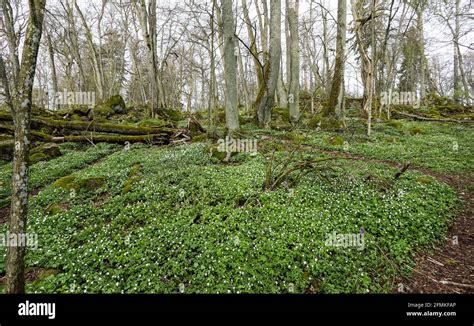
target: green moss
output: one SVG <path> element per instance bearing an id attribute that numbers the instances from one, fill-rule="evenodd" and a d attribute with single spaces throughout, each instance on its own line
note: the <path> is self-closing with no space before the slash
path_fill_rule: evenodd
<path id="1" fill-rule="evenodd" d="M 401 121 L 397 120 L 391 120 L 387 122 L 386 125 L 398 130 L 402 129 L 403 125 L 403 123 Z"/>
<path id="2" fill-rule="evenodd" d="M 126 106 L 124 101 L 121 95 L 117 94 L 112 96 L 102 105 L 111 109 L 117 114 L 124 114 L 126 109 Z"/>
<path id="3" fill-rule="evenodd" d="M 97 177 L 78 179 L 75 177 L 70 175 L 62 178 L 53 183 L 52 188 L 61 188 L 75 190 L 82 190 L 80 189 L 89 190 L 94 190 L 101 187 L 105 184 L 104 178 Z"/>
<path id="4" fill-rule="evenodd" d="M 289 111 L 287 108 L 283 108 L 277 107 L 275 108 L 274 108 L 272 112 L 274 116 L 278 118 L 279 117 L 284 121 L 289 121 L 290 117 L 289 116 Z"/>
<path id="5" fill-rule="evenodd" d="M 182 112 L 177 110 L 169 109 L 164 109 L 163 111 L 167 119 L 176 122 L 181 120 L 184 119 Z"/>
<path id="6" fill-rule="evenodd" d="M 79 189 L 93 190 L 102 187 L 105 183 L 105 182 L 104 178 L 98 177 L 94 177 L 90 178 L 80 179 L 77 183 L 78 190 Z"/>
<path id="7" fill-rule="evenodd" d="M 341 136 L 338 135 L 328 138 L 327 142 L 331 145 L 336 146 L 342 146 L 344 143 L 344 138 Z"/>
<path id="8" fill-rule="evenodd" d="M 30 154 L 29 160 L 30 164 L 34 164 L 42 161 L 46 161 L 50 159 L 51 158 L 47 155 L 43 153 L 36 153 L 31 155 Z"/>
<path id="9" fill-rule="evenodd" d="M 111 108 L 107 106 L 103 105 L 99 105 L 95 107 L 93 111 L 94 115 L 94 116 L 98 116 L 107 118 L 115 114 L 115 111 Z"/>
<path id="10" fill-rule="evenodd" d="M 305 141 L 305 136 L 299 134 L 295 132 L 289 132 L 285 134 L 284 133 L 283 138 L 284 138 L 292 142 L 297 143 L 301 143 Z"/>
<path id="11" fill-rule="evenodd" d="M 203 142 L 207 140 L 207 135 L 205 134 L 201 134 L 197 135 L 192 138 L 193 142 Z"/>
<path id="12" fill-rule="evenodd" d="M 130 192 L 134 185 L 142 180 L 144 178 L 141 176 L 136 175 L 131 177 L 125 182 L 125 183 L 123 187 L 122 194 L 125 194 Z"/>
<path id="13" fill-rule="evenodd" d="M 58 157 L 62 155 L 61 151 L 58 145 L 54 143 L 47 143 L 42 145 L 31 150 L 29 159 L 31 164 L 33 164 L 42 161 L 47 161 L 54 158 Z"/>
<path id="14" fill-rule="evenodd" d="M 53 189 L 54 188 L 74 189 L 75 189 L 75 184 L 76 178 L 73 176 L 71 175 L 60 178 L 52 184 Z"/>
<path id="15" fill-rule="evenodd" d="M 164 126 L 168 124 L 167 122 L 161 119 L 156 118 L 154 119 L 148 119 L 138 122 L 137 125 L 143 127 L 160 127 Z"/>
<path id="16" fill-rule="evenodd" d="M 218 150 L 218 146 L 214 144 L 209 144 L 211 145 L 206 146 L 203 150 L 204 153 L 220 161 L 220 162 L 224 162 L 228 156 L 228 154 L 227 152 L 223 152 Z M 235 153 L 231 153 L 230 157 L 231 156 L 235 155 Z"/>
<path id="17" fill-rule="evenodd" d="M 53 204 L 48 205 L 45 210 L 45 213 L 50 216 L 66 212 L 68 210 L 66 205 L 57 203 L 53 203 Z"/>
<path id="18" fill-rule="evenodd" d="M 431 184 L 433 183 L 433 179 L 431 177 L 425 176 L 420 176 L 415 178 L 415 181 L 422 184 Z"/>
<path id="19" fill-rule="evenodd" d="M 318 129 L 316 128 L 320 127 L 321 121 L 321 115 L 315 115 L 309 119 L 308 123 L 308 127 L 312 129 Z"/>
<path id="20" fill-rule="evenodd" d="M 410 127 L 408 131 L 409 131 L 410 135 L 414 136 L 415 135 L 421 134 L 423 133 L 423 129 L 419 127 L 415 126 L 411 126 L 413 127 Z"/>

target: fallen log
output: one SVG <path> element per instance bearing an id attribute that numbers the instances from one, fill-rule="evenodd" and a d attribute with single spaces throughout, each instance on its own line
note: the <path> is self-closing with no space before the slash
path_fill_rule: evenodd
<path id="1" fill-rule="evenodd" d="M 125 144 L 126 142 L 133 143 L 144 143 L 163 144 L 174 143 L 183 141 L 187 141 L 191 138 L 187 134 L 187 130 L 173 129 L 163 131 L 161 128 L 156 128 L 155 133 L 151 134 L 133 135 L 100 134 L 92 132 L 81 135 L 76 135 L 54 136 L 36 131 L 31 131 L 31 135 L 34 140 L 57 143 L 70 142 L 95 143 L 104 142 Z M 10 125 L 0 124 L 0 131 L 14 135 L 14 127 Z"/>
<path id="2" fill-rule="evenodd" d="M 51 141 L 55 143 L 75 142 L 84 143 L 98 143 L 102 142 L 123 144 L 128 143 L 143 143 L 162 144 L 166 144 L 171 143 L 172 139 L 169 135 L 161 134 L 137 135 L 110 135 L 92 134 L 90 135 L 80 135 L 70 136 L 52 137 Z"/>
<path id="3" fill-rule="evenodd" d="M 406 118 L 410 118 L 416 120 L 424 121 L 439 122 L 458 123 L 474 123 L 474 120 L 464 120 L 446 119 L 442 119 L 430 118 L 416 115 L 397 111 L 393 110 L 392 115 L 394 113 Z"/>
<path id="4" fill-rule="evenodd" d="M 53 136 L 40 132 L 32 130 L 31 129 L 30 133 L 33 139 L 48 142 L 50 142 Z M 0 131 L 12 135 L 14 135 L 14 126 L 12 125 L 0 124 Z"/>
<path id="5" fill-rule="evenodd" d="M 0 141 L 0 160 L 6 161 L 10 161 L 12 159 L 13 155 L 14 145 L 14 141 L 12 140 L 9 140 L 5 141 Z"/>
<path id="6" fill-rule="evenodd" d="M 110 133 L 125 135 L 142 135 L 159 133 L 167 133 L 171 134 L 175 132 L 175 129 L 168 127 L 146 127 L 123 124 L 102 123 L 79 121 L 66 121 L 57 120 L 41 117 L 31 117 L 32 124 L 36 124 L 50 127 L 66 129 L 66 130 L 89 131 L 95 132 Z"/>
<path id="7" fill-rule="evenodd" d="M 163 133 L 172 134 L 177 131 L 170 126 L 172 125 L 166 125 L 158 127 L 140 126 L 136 126 L 128 124 L 98 123 L 94 122 L 60 120 L 39 116 L 31 116 L 31 122 L 33 129 L 38 129 L 45 126 L 70 130 L 106 133 L 111 133 L 125 135 L 141 135 Z M 4 112 L 0 112 L 0 121 L 12 121 L 12 118 L 10 114 Z"/>

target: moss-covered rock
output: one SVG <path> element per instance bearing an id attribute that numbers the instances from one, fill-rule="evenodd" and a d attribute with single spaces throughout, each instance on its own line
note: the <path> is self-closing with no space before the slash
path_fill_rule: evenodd
<path id="1" fill-rule="evenodd" d="M 112 96 L 103 104 L 103 105 L 110 108 L 117 114 L 125 114 L 126 112 L 126 105 L 121 95 L 117 94 Z"/>
<path id="2" fill-rule="evenodd" d="M 60 214 L 66 212 L 67 212 L 68 208 L 69 208 L 67 204 L 54 203 L 49 205 L 48 205 L 45 210 L 45 213 L 50 216 Z"/>
<path id="3" fill-rule="evenodd" d="M 103 186 L 105 182 L 104 178 L 99 177 L 83 178 L 79 179 L 74 176 L 70 175 L 62 178 L 53 183 L 52 188 L 61 188 L 73 190 L 80 190 L 85 189 L 83 190 L 91 191 L 99 188 Z"/>
<path id="4" fill-rule="evenodd" d="M 61 151 L 58 145 L 54 143 L 46 143 L 31 150 L 29 159 L 31 164 L 33 164 L 41 161 L 45 161 L 58 157 L 62 155 Z"/>
<path id="5" fill-rule="evenodd" d="M 344 138 L 342 136 L 338 135 L 330 137 L 327 140 L 328 144 L 335 146 L 342 146 L 344 143 Z"/>
<path id="6" fill-rule="evenodd" d="M 74 189 L 75 189 L 75 185 L 76 177 L 75 177 L 71 175 L 60 178 L 52 184 L 53 189 L 54 188 Z"/>
<path id="7" fill-rule="evenodd" d="M 283 108 L 277 107 L 275 108 L 274 108 L 272 112 L 273 114 L 276 118 L 280 117 L 283 121 L 289 121 L 290 119 L 289 115 L 289 111 L 287 108 Z"/>
<path id="8" fill-rule="evenodd" d="M 174 122 L 176 122 L 184 119 L 183 113 L 181 111 L 170 109 L 164 109 L 163 112 L 165 116 L 165 118 Z"/>
<path id="9" fill-rule="evenodd" d="M 398 130 L 401 130 L 403 127 L 403 123 L 401 121 L 397 120 L 389 120 L 386 124 L 386 125 Z"/>
<path id="10" fill-rule="evenodd" d="M 115 112 L 112 108 L 104 105 L 99 105 L 95 107 L 93 111 L 94 116 L 94 120 L 97 120 L 96 116 L 97 117 L 108 118 L 116 113 Z"/>
<path id="11" fill-rule="evenodd" d="M 410 134 L 410 135 L 414 136 L 415 135 L 421 134 L 425 131 L 423 129 L 417 126 L 413 126 L 408 129 L 408 130 Z"/>
<path id="12" fill-rule="evenodd" d="M 307 123 L 309 128 L 314 129 L 316 129 L 321 126 L 321 115 L 315 115 L 309 119 L 308 123 Z"/>
<path id="13" fill-rule="evenodd" d="M 344 123 L 343 121 L 334 116 L 330 116 L 326 117 L 321 115 L 323 114 L 319 114 L 314 116 L 309 120 L 308 125 L 311 129 L 316 129 L 320 128 L 321 130 L 332 131 L 341 130 L 345 128 Z"/>
<path id="14" fill-rule="evenodd" d="M 211 157 L 216 159 L 221 162 L 228 162 L 232 156 L 234 156 L 236 153 L 221 151 L 219 150 L 218 145 L 214 144 L 210 144 L 204 148 L 203 152 Z"/>

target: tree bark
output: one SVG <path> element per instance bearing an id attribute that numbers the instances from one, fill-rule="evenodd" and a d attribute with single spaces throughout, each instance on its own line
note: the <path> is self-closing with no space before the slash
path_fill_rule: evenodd
<path id="1" fill-rule="evenodd" d="M 281 53 L 281 0 L 276 0 L 272 2 L 271 10 L 270 35 L 270 39 L 268 59 L 265 65 L 264 74 L 264 86 L 261 90 L 257 98 L 257 121 L 261 127 L 268 128 L 271 120 L 271 113 L 275 100 L 275 93 L 278 81 L 280 71 Z"/>
<path id="2" fill-rule="evenodd" d="M 53 110 L 57 109 L 56 104 L 54 100 L 51 101 L 52 98 L 53 100 L 58 92 L 58 82 L 56 68 L 54 53 L 54 52 L 51 39 L 49 32 L 46 33 L 49 58 L 51 68 L 52 86 L 53 96 L 49 96 L 50 102 L 52 102 L 53 107 Z"/>
<path id="3" fill-rule="evenodd" d="M 235 31 L 235 27 L 233 11 L 232 0 L 221 0 L 223 29 L 224 47 L 224 58 L 225 82 L 226 106 L 225 104 L 226 120 L 226 126 L 230 136 L 231 135 L 240 128 L 238 116 L 237 75 L 237 54 Z"/>
<path id="4" fill-rule="evenodd" d="M 15 125 L 13 169 L 11 207 L 9 225 L 9 233 L 18 235 L 26 233 L 28 203 L 28 159 L 30 139 L 30 120 L 33 84 L 40 41 L 42 34 L 42 26 L 46 0 L 29 0 L 29 19 L 23 49 L 21 64 L 16 88 L 17 92 L 13 97 L 14 105 Z M 25 293 L 25 260 L 26 246 L 8 246 L 6 256 L 6 293 Z"/>
<path id="5" fill-rule="evenodd" d="M 346 9 L 347 5 L 346 0 L 338 0 L 337 23 L 336 54 L 334 76 L 332 80 L 332 86 L 327 105 L 323 113 L 326 116 L 336 116 L 337 118 L 342 120 L 344 117 L 344 98 L 345 94 L 344 89 L 344 80 L 345 58 L 346 28 Z"/>
<path id="6" fill-rule="evenodd" d="M 457 45 L 459 41 L 460 25 L 460 0 L 455 0 L 455 25 L 454 29 L 455 29 L 453 37 L 453 50 L 454 56 L 453 60 L 454 60 L 453 70 L 454 88 L 454 92 L 453 96 L 456 103 L 461 103 L 461 91 L 459 73 L 459 60 L 458 56 L 459 54 L 457 49 Z"/>
<path id="7" fill-rule="evenodd" d="M 298 22 L 299 0 L 287 0 L 287 15 L 290 38 L 290 56 L 286 59 L 290 61 L 289 90 L 288 98 L 290 122 L 294 124 L 298 122 L 300 118 L 299 100 L 300 84 L 299 86 L 300 72 L 300 61 L 299 59 L 300 55 L 299 51 Z"/>

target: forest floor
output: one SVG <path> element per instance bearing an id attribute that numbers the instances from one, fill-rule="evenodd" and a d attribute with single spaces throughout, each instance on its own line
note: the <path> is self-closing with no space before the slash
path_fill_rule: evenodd
<path id="1" fill-rule="evenodd" d="M 377 123 L 371 138 L 365 136 L 363 126 L 355 126 L 344 134 L 312 131 L 305 129 L 275 131 L 261 130 L 252 125 L 244 125 L 242 137 L 258 139 L 258 154 L 239 153 L 226 164 L 208 156 L 206 142 L 170 148 L 136 145 L 127 151 L 116 145 L 83 146 L 72 144 L 61 145 L 62 157 L 32 165 L 30 182 L 35 192 L 31 198 L 29 230 L 38 234 L 40 247 L 27 256 L 29 292 L 90 293 L 218 293 L 226 292 L 247 293 L 377 293 L 398 292 L 421 293 L 472 293 L 473 259 L 473 131 L 472 127 L 455 124 L 404 121 L 398 124 Z M 295 173 L 278 189 L 263 191 L 262 186 L 271 157 L 278 161 L 320 158 L 342 158 L 318 164 L 320 173 L 309 174 L 300 179 Z M 327 247 L 327 237 L 335 232 L 339 234 L 365 233 L 365 248 Z M 11 174 L 9 163 L 0 167 L 0 200 L 8 197 Z M 0 209 L 0 230 L 5 232 L 8 207 Z M 411 167 L 399 177 L 393 178 L 407 162 Z M 0 288 L 4 269 L 3 256 L 0 251 Z"/>

